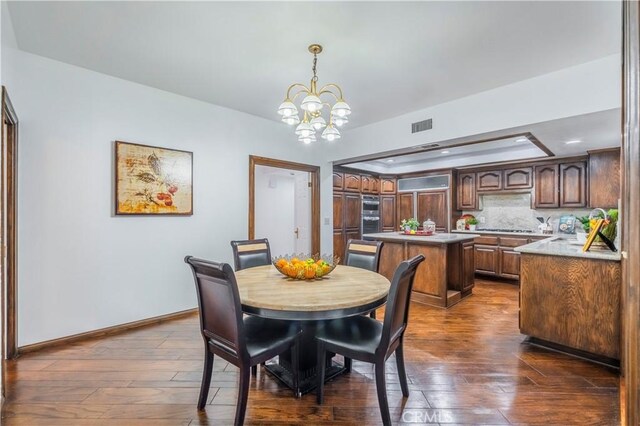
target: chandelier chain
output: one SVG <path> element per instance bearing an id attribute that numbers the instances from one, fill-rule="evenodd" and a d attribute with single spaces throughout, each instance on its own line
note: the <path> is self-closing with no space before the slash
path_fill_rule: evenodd
<path id="1" fill-rule="evenodd" d="M 317 74 L 317 55 L 318 54 L 314 53 L 313 66 L 312 65 L 313 76 L 312 80 L 315 81 L 319 80 L 318 79 Z"/>

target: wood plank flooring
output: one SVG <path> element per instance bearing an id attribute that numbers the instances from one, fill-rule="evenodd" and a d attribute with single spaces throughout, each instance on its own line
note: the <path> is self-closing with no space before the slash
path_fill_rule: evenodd
<path id="1" fill-rule="evenodd" d="M 405 344 L 406 361 L 411 393 L 407 400 L 402 399 L 393 357 L 387 363 L 388 396 L 394 424 L 478 424 L 611 425 L 620 424 L 618 371 L 525 344 L 518 330 L 518 290 L 514 285 L 477 280 L 474 295 L 448 310 L 413 304 Z M 98 426 L 133 425 L 231 425 L 235 410 L 237 369 L 217 358 L 206 412 L 198 413 L 196 407 L 202 369 L 203 348 L 196 315 L 121 334 L 29 354 L 7 364 L 7 400 L 2 425 L 94 425 Z M 324 405 L 316 406 L 314 393 L 295 400 L 291 393 L 263 371 L 252 381 L 245 424 L 271 425 L 298 424 L 312 425 L 331 424 L 375 425 L 380 423 L 372 365 L 354 362 L 354 372 L 326 384 Z"/>

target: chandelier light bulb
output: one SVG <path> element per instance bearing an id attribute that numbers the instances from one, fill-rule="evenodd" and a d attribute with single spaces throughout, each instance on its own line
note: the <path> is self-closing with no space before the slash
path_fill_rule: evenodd
<path id="1" fill-rule="evenodd" d="M 287 117 L 298 113 L 297 108 L 291 101 L 287 99 L 279 106 L 278 110 L 278 114 Z"/>
<path id="2" fill-rule="evenodd" d="M 311 125 L 308 121 L 302 121 L 297 127 L 295 133 L 300 136 L 306 137 L 315 134 L 315 131 Z"/>
<path id="3" fill-rule="evenodd" d="M 312 94 L 308 94 L 303 100 L 301 104 L 301 108 L 306 111 L 313 113 L 322 109 L 323 105 L 321 101 L 318 96 Z"/>
<path id="4" fill-rule="evenodd" d="M 326 127 L 321 136 L 324 139 L 328 141 L 333 141 L 340 138 L 341 137 L 340 133 L 336 128 L 331 125 L 330 125 Z"/>
<path id="5" fill-rule="evenodd" d="M 322 116 L 318 116 L 314 118 L 313 118 L 310 123 L 315 130 L 319 130 L 326 126 L 326 122 L 324 118 Z"/>
<path id="6" fill-rule="evenodd" d="M 331 112 L 338 117 L 344 117 L 350 114 L 351 114 L 351 110 L 349 106 L 346 102 L 342 101 L 338 101 L 333 107 Z"/>
<path id="7" fill-rule="evenodd" d="M 304 136 L 300 136 L 298 140 L 301 142 L 303 142 L 305 144 L 311 144 L 311 143 L 316 141 L 316 137 L 314 135 L 310 135 L 305 137 Z"/>
<path id="8" fill-rule="evenodd" d="M 288 125 L 294 125 L 299 123 L 300 121 L 298 116 L 297 114 L 295 115 L 283 116 L 282 121 Z"/>
<path id="9" fill-rule="evenodd" d="M 340 127 L 347 123 L 348 123 L 349 120 L 348 120 L 347 116 L 342 116 L 344 117 L 335 117 L 333 121 L 333 122 L 336 126 Z"/>

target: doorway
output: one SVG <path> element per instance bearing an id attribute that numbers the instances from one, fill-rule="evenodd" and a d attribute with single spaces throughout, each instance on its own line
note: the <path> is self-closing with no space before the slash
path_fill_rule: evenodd
<path id="1" fill-rule="evenodd" d="M 250 156 L 249 209 L 249 238 L 269 238 L 272 255 L 277 256 L 296 253 L 315 254 L 320 252 L 319 236 L 320 232 L 319 199 L 319 167 L 254 156 Z"/>

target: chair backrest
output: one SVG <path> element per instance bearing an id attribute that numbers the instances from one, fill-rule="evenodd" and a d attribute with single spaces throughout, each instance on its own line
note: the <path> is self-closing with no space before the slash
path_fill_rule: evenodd
<path id="1" fill-rule="evenodd" d="M 366 269 L 374 272 L 378 272 L 381 248 L 383 243 L 379 241 L 353 240 L 349 240 L 347 244 L 345 261 L 344 264 L 350 266 Z"/>
<path id="2" fill-rule="evenodd" d="M 421 262 L 425 260 L 424 255 L 418 255 L 413 258 L 402 262 L 396 269 L 391 284 L 386 306 L 381 341 L 378 350 L 387 351 L 390 345 L 404 333 L 407 325 L 410 302 L 411 292 L 417 268 Z"/>
<path id="3" fill-rule="evenodd" d="M 212 262 L 188 256 L 184 260 L 192 269 L 195 281 L 198 301 L 201 332 L 204 338 L 209 341 L 216 347 L 229 355 L 240 359 L 246 356 L 246 345 L 244 336 L 243 317 L 237 284 L 233 270 L 229 264 Z"/>
<path id="4" fill-rule="evenodd" d="M 235 269 L 236 271 L 257 266 L 270 265 L 272 261 L 269 243 L 267 239 L 243 240 L 230 241 L 233 249 Z"/>

